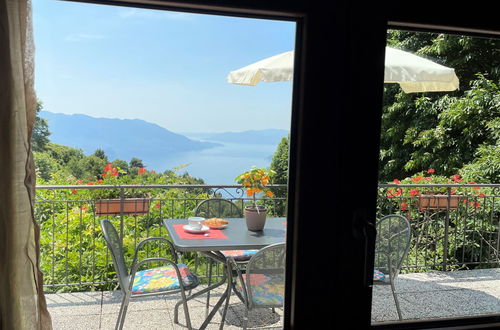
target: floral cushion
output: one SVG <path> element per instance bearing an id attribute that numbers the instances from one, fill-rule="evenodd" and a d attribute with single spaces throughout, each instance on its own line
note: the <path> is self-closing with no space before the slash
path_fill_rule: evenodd
<path id="1" fill-rule="evenodd" d="M 261 305 L 282 306 L 284 299 L 284 274 L 243 274 L 242 276 L 246 285 L 248 277 L 250 278 L 250 285 L 247 285 L 248 294 L 251 295 L 252 302 L 256 305 Z M 239 276 L 236 282 L 236 288 L 242 293 L 244 293 Z"/>
<path id="2" fill-rule="evenodd" d="M 222 254 L 227 257 L 231 257 L 236 261 L 245 261 L 250 259 L 258 250 L 224 250 L 226 251 L 221 251 Z"/>
<path id="3" fill-rule="evenodd" d="M 375 269 L 374 271 L 373 278 L 374 281 L 384 281 L 385 279 L 385 274 L 381 272 L 380 271 Z"/>
<path id="4" fill-rule="evenodd" d="M 175 270 L 172 265 L 158 267 L 137 272 L 134 279 L 134 283 L 132 289 L 132 293 L 148 293 L 173 290 L 180 289 L 178 278 Z M 196 276 L 190 272 L 186 265 L 180 263 L 178 266 L 183 282 L 184 288 L 191 288 L 197 285 L 198 281 Z"/>

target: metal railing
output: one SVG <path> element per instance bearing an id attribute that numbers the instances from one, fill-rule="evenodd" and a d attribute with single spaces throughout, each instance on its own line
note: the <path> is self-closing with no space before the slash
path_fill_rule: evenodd
<path id="1" fill-rule="evenodd" d="M 119 231 L 129 265 L 136 245 L 143 239 L 152 236 L 168 237 L 162 223 L 163 218 L 186 218 L 193 215 L 194 208 L 202 200 L 210 197 L 221 196 L 234 202 L 242 208 L 251 200 L 238 185 L 129 185 L 113 186 L 99 185 L 91 186 L 79 185 L 49 186 L 37 186 L 37 199 L 34 213 L 41 226 L 41 262 L 46 291 L 79 291 L 114 288 L 116 281 L 113 264 L 101 232 L 99 220 L 104 217 L 111 220 Z M 500 184 L 403 185 L 381 184 L 378 191 L 377 219 L 389 214 L 401 214 L 409 219 L 412 227 L 412 236 L 410 250 L 403 266 L 403 272 L 422 272 L 434 270 L 447 270 L 500 267 L 500 234 Z M 146 194 L 148 203 L 147 211 L 126 213 L 121 202 L 119 211 L 111 215 L 96 215 L 96 202 L 108 194 L 123 202 L 132 192 Z M 265 201 L 274 216 L 284 216 L 286 207 L 286 185 L 274 185 L 273 189 L 278 197 Z M 143 257 L 165 255 L 160 246 L 149 246 Z M 183 262 L 190 264 L 195 263 L 194 253 L 182 254 Z M 206 266 L 203 261 L 198 267 L 197 273 L 206 276 Z M 433 189 L 441 192 L 433 195 L 424 193 Z"/>
<path id="2" fill-rule="evenodd" d="M 231 200 L 242 209 L 251 199 L 239 185 L 192 185 L 45 185 L 36 187 L 35 217 L 41 227 L 41 266 L 44 277 L 45 291 L 83 291 L 115 288 L 117 282 L 112 260 L 102 235 L 99 219 L 108 218 L 113 222 L 122 240 L 126 259 L 129 265 L 138 242 L 147 237 L 154 236 L 169 237 L 162 224 L 164 218 L 185 218 L 192 216 L 195 206 L 204 199 L 212 197 L 221 197 Z M 284 216 L 286 197 L 286 185 L 272 185 L 276 198 L 267 198 L 264 202 L 273 216 Z M 168 252 L 155 245 L 146 248 L 142 257 L 163 256 Z M 135 203 L 131 211 L 125 210 L 125 203 L 130 195 L 145 195 L 140 203 Z M 103 197 L 109 197 L 118 202 L 119 210 L 111 210 L 109 205 L 104 206 Z M 201 278 L 206 277 L 207 268 L 204 260 L 195 266 Z M 193 253 L 186 253 L 181 256 L 184 263 L 191 264 L 198 260 Z M 222 269 L 215 269 L 215 277 L 221 273 Z M 148 204 L 143 211 L 143 200 Z"/>
<path id="3" fill-rule="evenodd" d="M 410 221 L 412 232 L 410 250 L 402 268 L 405 272 L 421 272 L 435 270 L 449 271 L 463 269 L 500 267 L 499 253 L 500 243 L 499 227 L 500 223 L 500 184 L 385 184 L 379 186 L 377 209 L 377 218 L 390 214 L 400 214 L 404 216 Z"/>

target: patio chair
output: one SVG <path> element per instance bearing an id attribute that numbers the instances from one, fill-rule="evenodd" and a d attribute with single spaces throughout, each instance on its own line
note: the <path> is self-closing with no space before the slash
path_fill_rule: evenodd
<path id="1" fill-rule="evenodd" d="M 196 207 L 194 211 L 194 215 L 206 218 L 211 218 L 215 217 L 222 218 L 240 218 L 244 216 L 240 208 L 230 200 L 222 198 L 209 198 L 200 202 Z M 220 252 L 226 257 L 231 257 L 240 263 L 245 263 L 259 250 L 225 250 Z M 211 285 L 212 270 L 213 262 L 211 258 L 207 258 L 208 268 L 209 266 L 208 281 L 208 285 Z M 207 294 L 207 301 L 206 306 L 209 307 L 210 294 L 210 290 Z M 198 265 L 198 256 L 196 256 L 195 263 L 195 273 Z"/>
<path id="2" fill-rule="evenodd" d="M 285 259 L 286 247 L 285 243 L 278 243 L 263 248 L 253 255 L 246 265 L 245 274 L 240 268 L 240 264 L 233 258 L 227 257 L 227 265 L 228 277 L 231 281 L 235 270 L 237 276 L 232 286 L 233 290 L 246 307 L 243 322 L 243 329 L 247 329 L 248 317 L 249 311 L 256 308 L 272 308 L 274 313 L 274 308 L 283 307 L 284 301 L 285 277 Z M 224 322 L 230 295 L 228 295 L 221 322 Z"/>
<path id="3" fill-rule="evenodd" d="M 411 229 L 409 221 L 404 216 L 392 214 L 383 217 L 377 223 L 377 232 L 375 248 L 374 278 L 373 285 L 390 285 L 391 291 L 394 299 L 399 320 L 403 320 L 399 302 L 395 288 L 395 281 L 400 271 L 403 262 L 409 250 L 411 234 Z"/>
<path id="4" fill-rule="evenodd" d="M 166 239 L 161 237 L 150 237 L 143 240 L 137 245 L 133 259 L 130 274 L 127 268 L 124 257 L 122 244 L 118 234 L 112 223 L 107 219 L 102 219 L 101 225 L 106 243 L 111 253 L 113 261 L 123 296 L 119 314 L 115 329 L 122 329 L 124 324 L 126 314 L 131 297 L 132 298 L 180 293 L 182 298 L 187 328 L 192 329 L 186 298 L 185 290 L 190 290 L 198 286 L 199 282 L 197 277 L 183 264 L 178 264 L 176 251 L 172 243 Z M 165 243 L 169 246 L 173 257 L 173 261 L 163 257 L 147 258 L 137 262 L 139 252 L 145 244 L 154 241 Z M 167 265 L 159 267 L 142 270 L 138 270 L 142 265 L 151 263 L 163 263 Z M 161 279 L 166 279 L 163 281 L 158 281 Z"/>

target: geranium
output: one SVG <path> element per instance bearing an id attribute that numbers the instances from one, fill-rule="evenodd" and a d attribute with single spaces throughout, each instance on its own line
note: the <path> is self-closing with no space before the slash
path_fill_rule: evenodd
<path id="1" fill-rule="evenodd" d="M 147 172 L 146 168 L 141 168 L 138 170 L 138 174 L 140 175 L 146 172 Z"/>
<path id="2" fill-rule="evenodd" d="M 235 179 L 236 182 L 242 185 L 246 192 L 247 196 L 252 197 L 255 208 L 258 210 L 256 199 L 256 194 L 263 193 L 268 197 L 274 197 L 273 193 L 268 186 L 270 183 L 272 178 L 276 173 L 272 170 L 268 170 L 264 168 L 258 168 L 254 166 L 250 170 L 241 174 L 237 177 Z"/>

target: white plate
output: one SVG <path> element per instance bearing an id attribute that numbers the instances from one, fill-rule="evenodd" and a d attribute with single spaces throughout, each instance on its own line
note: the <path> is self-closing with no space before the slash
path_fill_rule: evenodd
<path id="1" fill-rule="evenodd" d="M 208 231 L 210 227 L 203 225 L 201 229 L 196 229 L 194 228 L 190 225 L 184 225 L 183 228 L 186 232 L 198 234 L 199 233 L 203 233 Z"/>
<path id="2" fill-rule="evenodd" d="M 227 227 L 227 223 L 226 225 L 218 226 L 212 226 L 208 225 L 209 228 L 214 229 L 222 229 Z"/>

